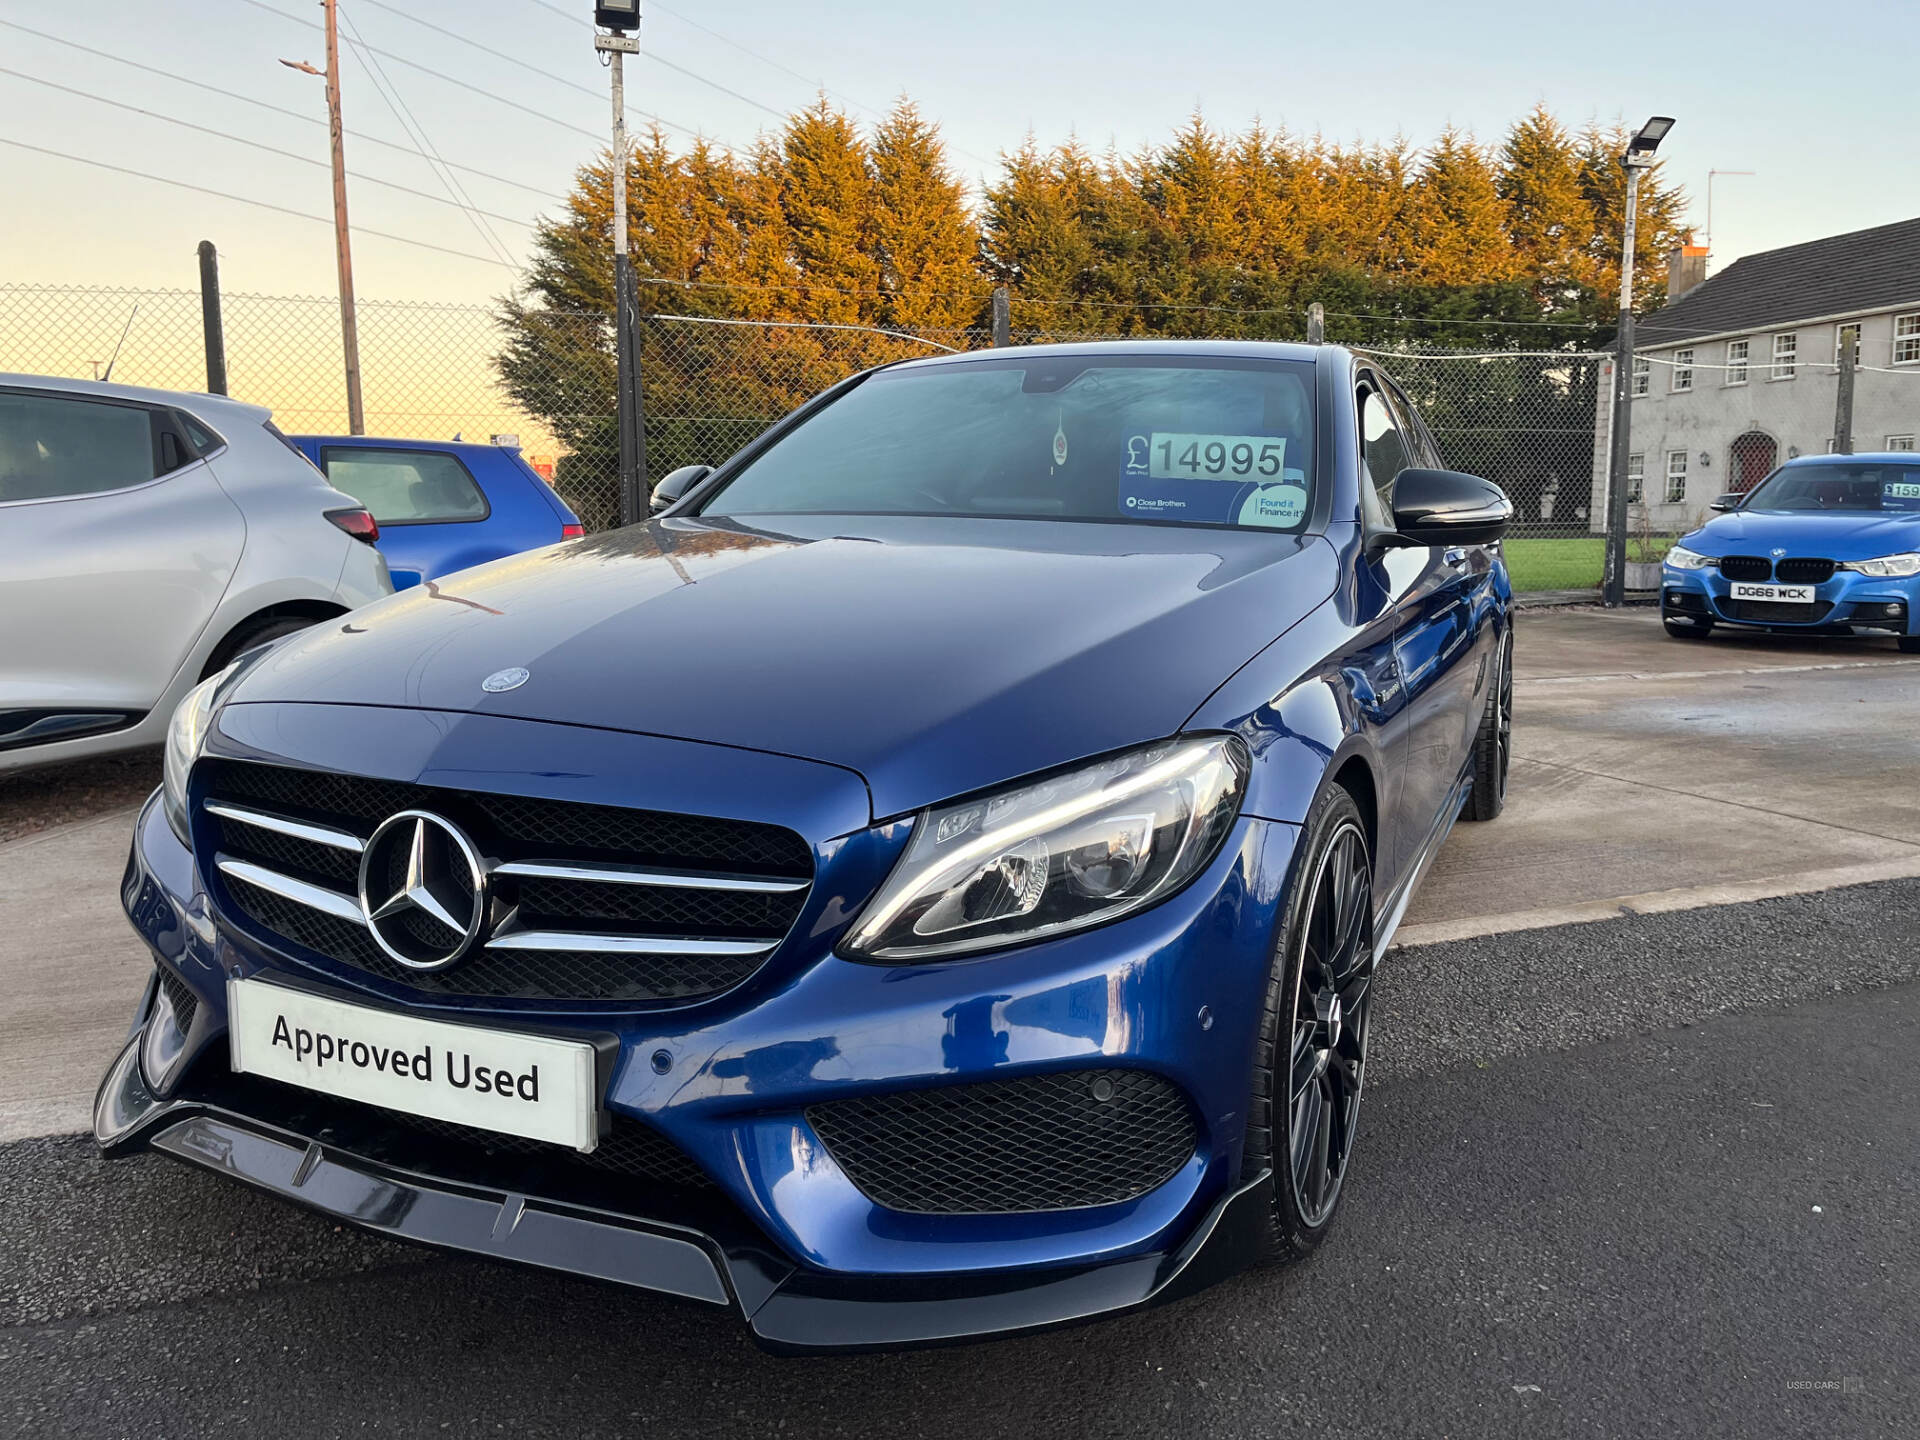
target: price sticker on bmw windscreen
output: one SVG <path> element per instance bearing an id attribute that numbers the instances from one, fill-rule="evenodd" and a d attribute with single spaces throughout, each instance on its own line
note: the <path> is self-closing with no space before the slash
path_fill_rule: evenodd
<path id="1" fill-rule="evenodd" d="M 1297 527 L 1305 518 L 1307 493 L 1302 471 L 1287 467 L 1287 440 L 1285 436 L 1140 430 L 1126 435 L 1121 470 L 1120 509 L 1128 518 L 1288 529 Z"/>
<path id="2" fill-rule="evenodd" d="M 1882 489 L 1882 508 L 1887 510 L 1920 511 L 1920 472 L 1905 472 L 1901 480 L 1884 482 Z"/>

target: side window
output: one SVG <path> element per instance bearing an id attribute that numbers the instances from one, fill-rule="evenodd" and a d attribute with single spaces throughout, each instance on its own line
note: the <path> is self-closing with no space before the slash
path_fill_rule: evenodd
<path id="1" fill-rule="evenodd" d="M 489 505 L 459 458 L 441 452 L 357 447 L 330 447 L 322 450 L 322 467 L 332 485 L 360 501 L 381 525 L 482 520 L 489 514 Z"/>
<path id="2" fill-rule="evenodd" d="M 176 418 L 183 427 L 198 455 L 205 456 L 218 449 L 226 443 L 221 437 L 193 416 L 184 412 L 176 412 Z"/>
<path id="3" fill-rule="evenodd" d="M 1407 442 L 1409 465 L 1433 469 L 1446 468 L 1437 445 L 1423 419 L 1399 384 L 1390 383 L 1389 390 Z"/>
<path id="4" fill-rule="evenodd" d="M 153 413 L 146 408 L 34 391 L 0 392 L 0 503 L 104 493 L 145 483 L 163 472 L 158 466 L 159 441 Z"/>
<path id="5" fill-rule="evenodd" d="M 1358 401 L 1362 463 L 1369 483 L 1363 487 L 1363 504 L 1367 506 L 1369 523 L 1385 528 L 1391 526 L 1393 481 L 1409 464 L 1406 442 L 1399 425 L 1381 390 L 1370 384 L 1361 390 Z M 1367 497 L 1369 490 L 1374 498 L 1370 503 Z"/>

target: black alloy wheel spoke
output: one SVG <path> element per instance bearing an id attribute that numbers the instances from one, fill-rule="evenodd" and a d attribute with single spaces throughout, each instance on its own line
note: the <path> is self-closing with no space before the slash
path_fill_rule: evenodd
<path id="1" fill-rule="evenodd" d="M 1371 874 L 1363 835 L 1349 823 L 1327 844 L 1311 884 L 1306 922 L 1303 926 L 1289 1060 L 1290 1165 L 1296 1205 L 1307 1224 L 1321 1224 L 1335 1203 L 1351 1149 L 1364 1074 L 1373 967 Z"/>

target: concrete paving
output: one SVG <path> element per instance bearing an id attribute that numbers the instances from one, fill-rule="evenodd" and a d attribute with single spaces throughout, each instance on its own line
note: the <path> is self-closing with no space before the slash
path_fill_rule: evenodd
<path id="1" fill-rule="evenodd" d="M 1717 634 L 1702 643 L 1669 640 L 1651 608 L 1527 610 L 1517 624 L 1516 757 L 1508 811 L 1494 824 L 1457 826 L 1411 908 L 1400 938 L 1407 945 L 1640 912 L 1664 911 L 1920 874 L 1920 740 L 1920 657 L 1902 657 L 1889 641 L 1819 641 Z M 133 811 L 125 810 L 0 846 L 0 978 L 13 1002 L 0 1010 L 0 1141 L 83 1128 L 95 1083 L 120 1038 L 146 972 L 143 952 L 119 911 L 117 893 Z"/>
<path id="2" fill-rule="evenodd" d="M 87 1126 L 91 1100 L 106 1061 L 124 1040 L 131 1015 L 151 965 L 121 910 L 118 891 L 135 811 L 127 808 L 0 846 L 0 977 L 8 1002 L 0 1007 L 0 1142 L 29 1136 L 77 1130 Z"/>

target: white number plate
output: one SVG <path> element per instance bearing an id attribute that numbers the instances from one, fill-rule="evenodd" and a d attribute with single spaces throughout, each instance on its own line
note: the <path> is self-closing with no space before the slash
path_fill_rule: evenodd
<path id="1" fill-rule="evenodd" d="M 1812 604 L 1815 600 L 1815 587 L 1811 585 L 1792 585 L 1740 582 L 1731 582 L 1731 598 L 1738 600 L 1757 600 L 1778 602 Z"/>
<path id="2" fill-rule="evenodd" d="M 1286 443 L 1284 437 L 1247 435 L 1153 432 L 1150 438 L 1149 479 L 1277 480 L 1283 473 Z"/>
<path id="3" fill-rule="evenodd" d="M 597 1142 L 594 1048 L 590 1044 L 449 1023 L 347 1003 L 252 979 L 228 981 L 231 1068 L 332 1095 L 408 1113 L 591 1151 Z"/>

